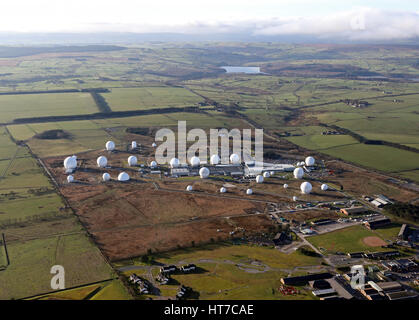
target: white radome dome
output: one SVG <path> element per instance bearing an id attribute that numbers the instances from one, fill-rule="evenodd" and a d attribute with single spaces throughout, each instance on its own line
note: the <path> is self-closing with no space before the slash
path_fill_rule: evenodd
<path id="1" fill-rule="evenodd" d="M 248 195 L 252 195 L 253 194 L 253 190 L 249 188 L 249 189 L 246 190 L 246 194 Z"/>
<path id="2" fill-rule="evenodd" d="M 264 181 L 264 177 L 262 175 L 258 175 L 255 180 L 256 180 L 256 183 L 263 183 Z"/>
<path id="3" fill-rule="evenodd" d="M 70 183 L 74 182 L 74 177 L 72 175 L 68 175 L 70 176 L 67 176 L 67 182 Z"/>
<path id="4" fill-rule="evenodd" d="M 216 154 L 215 154 L 213 155 L 212 155 L 210 159 L 210 163 L 213 165 L 218 165 L 220 161 L 220 157 Z"/>
<path id="5" fill-rule="evenodd" d="M 308 182 L 303 182 L 300 187 L 302 193 L 305 194 L 309 194 L 312 190 L 312 185 Z"/>
<path id="6" fill-rule="evenodd" d="M 150 164 L 151 169 L 152 168 L 156 168 L 157 166 L 157 162 L 156 161 L 152 161 Z"/>
<path id="7" fill-rule="evenodd" d="M 186 188 L 186 191 L 191 192 L 189 191 L 193 191 L 193 187 L 190 185 L 189 184 Z"/>
<path id="8" fill-rule="evenodd" d="M 152 144 L 153 149 L 154 148 L 158 146 L 157 145 L 154 141 Z"/>
<path id="9" fill-rule="evenodd" d="M 105 181 L 105 182 L 110 180 L 111 178 L 110 174 L 108 173 L 104 173 L 102 176 L 102 180 Z"/>
<path id="10" fill-rule="evenodd" d="M 106 150 L 111 151 L 115 150 L 115 143 L 112 141 L 108 141 L 105 146 L 106 148 Z"/>
<path id="11" fill-rule="evenodd" d="M 131 146 L 132 149 L 136 149 L 137 147 L 137 142 L 136 141 L 132 141 Z"/>
<path id="12" fill-rule="evenodd" d="M 264 172 L 263 175 L 264 178 L 269 178 L 271 176 L 269 172 Z"/>
<path id="13" fill-rule="evenodd" d="M 220 189 L 220 193 L 226 193 L 227 189 L 225 187 L 221 187 Z"/>
<path id="14" fill-rule="evenodd" d="M 299 168 L 296 168 L 293 172 L 294 177 L 297 179 L 301 179 L 304 175 L 304 171 L 303 169 L 298 167 Z"/>
<path id="15" fill-rule="evenodd" d="M 194 156 L 190 158 L 190 163 L 192 167 L 198 167 L 200 165 L 200 161 L 199 157 L 195 156 Z"/>
<path id="16" fill-rule="evenodd" d="M 290 186 L 288 184 L 284 184 L 283 187 L 285 189 L 286 189 Z"/>
<path id="17" fill-rule="evenodd" d="M 240 159 L 239 155 L 235 154 L 232 154 L 230 157 L 230 162 L 233 164 L 240 164 Z"/>
<path id="18" fill-rule="evenodd" d="M 324 191 L 328 190 L 328 185 L 326 184 L 322 184 L 321 186 L 321 190 Z"/>
<path id="19" fill-rule="evenodd" d="M 305 165 L 308 166 L 313 166 L 315 163 L 315 159 L 312 157 L 310 156 L 306 158 L 305 161 Z"/>
<path id="20" fill-rule="evenodd" d="M 67 169 L 72 170 L 76 168 L 77 166 L 77 162 L 76 157 L 75 159 L 73 155 L 72 157 L 67 157 L 64 161 L 64 168 Z"/>
<path id="21" fill-rule="evenodd" d="M 179 167 L 179 160 L 176 158 L 172 158 L 170 161 L 170 166 L 171 168 L 175 168 Z"/>
<path id="22" fill-rule="evenodd" d="M 208 178 L 208 177 L 210 173 L 209 169 L 205 167 L 202 167 L 199 171 L 199 173 L 200 177 L 204 179 L 204 178 Z"/>
<path id="23" fill-rule="evenodd" d="M 118 176 L 118 181 L 128 181 L 130 180 L 130 176 L 125 172 L 121 172 Z"/>
<path id="24" fill-rule="evenodd" d="M 129 166 L 133 166 L 137 165 L 138 160 L 137 157 L 133 156 L 129 156 L 128 159 L 128 164 Z"/>
<path id="25" fill-rule="evenodd" d="M 103 168 L 106 167 L 108 162 L 106 157 L 102 156 L 101 156 L 97 158 L 97 163 L 98 167 L 99 167 Z"/>

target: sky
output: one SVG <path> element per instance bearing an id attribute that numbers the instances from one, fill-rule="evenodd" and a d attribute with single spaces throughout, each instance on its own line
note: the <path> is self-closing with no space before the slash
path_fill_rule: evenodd
<path id="1" fill-rule="evenodd" d="M 189 34 L 232 33 L 244 33 L 269 36 L 282 35 L 303 35 L 324 38 L 339 38 L 351 40 L 380 40 L 407 39 L 419 37 L 419 1 L 415 0 L 354 0 L 350 1 L 328 0 L 177 0 L 70 0 L 3 0 L 1 4 L 0 17 L 0 32 L 38 33 L 36 32 L 54 33 L 132 32 L 137 33 L 170 32 Z"/>

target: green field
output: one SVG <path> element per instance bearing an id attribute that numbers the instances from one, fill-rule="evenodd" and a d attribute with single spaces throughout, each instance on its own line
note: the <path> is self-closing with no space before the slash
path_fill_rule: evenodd
<path id="1" fill-rule="evenodd" d="M 113 111 L 124 111 L 141 110 L 159 108 L 172 108 L 189 106 L 193 106 L 204 99 L 182 88 L 164 87 L 142 87 L 140 88 L 116 88 L 111 90 L 111 93 L 102 94 L 110 106 Z"/>
<path id="2" fill-rule="evenodd" d="M 73 289 L 69 289 L 46 295 L 44 295 L 32 298 L 29 300 L 97 300 L 131 300 L 132 298 L 127 291 L 123 285 L 118 279 L 109 281 L 97 284 L 89 285 L 78 288 Z"/>
<path id="3" fill-rule="evenodd" d="M 276 290 L 280 285 L 280 279 L 290 273 L 298 273 L 298 267 L 304 267 L 315 266 L 320 263 L 320 259 L 303 255 L 297 251 L 288 255 L 271 248 L 247 245 L 233 245 L 226 243 L 222 244 L 207 245 L 199 248 L 182 249 L 167 253 L 154 255 L 154 260 L 159 263 L 170 264 L 180 264 L 193 263 L 202 269 L 202 273 L 181 274 L 173 275 L 174 279 L 179 283 L 190 287 L 199 294 L 199 299 L 315 299 L 312 295 L 300 288 L 301 293 L 297 296 L 283 296 Z M 176 285 L 166 285 L 159 288 L 162 295 L 172 296 L 176 295 Z M 139 275 L 147 276 L 143 269 L 129 271 L 124 274 L 128 275 L 134 272 Z M 118 267 L 135 262 L 131 260 L 115 264 Z M 153 267 L 153 275 L 157 275 L 158 267 Z"/>
<path id="4" fill-rule="evenodd" d="M 10 95 L 0 96 L 0 122 L 6 123 L 18 118 L 23 118 L 49 116 L 56 116 L 82 114 L 88 114 L 98 112 L 98 110 L 89 93 L 52 93 L 50 94 L 39 94 L 17 95 Z"/>
<path id="5" fill-rule="evenodd" d="M 377 237 L 381 237 L 381 234 L 377 233 L 373 231 L 369 230 L 362 226 L 355 226 L 343 229 L 327 233 L 327 234 L 318 235 L 307 237 L 307 240 L 318 248 L 322 248 L 326 249 L 328 253 L 342 252 L 347 253 L 364 251 L 368 251 L 372 252 L 386 250 L 379 247 L 371 247 L 364 244 L 362 240 L 366 237 L 376 236 Z M 389 235 L 383 232 L 382 236 L 387 236 Z M 382 239 L 389 239 L 393 237 L 385 237 Z"/>
<path id="6" fill-rule="evenodd" d="M 10 264 L 6 270 L 0 272 L 0 299 L 22 298 L 36 294 L 47 293 L 53 291 L 50 286 L 52 276 L 50 272 L 51 267 L 55 265 L 62 265 L 65 270 L 65 283 L 66 287 L 70 287 L 108 279 L 114 276 L 112 270 L 106 263 L 98 250 L 83 233 L 78 235 L 70 235 L 40 239 L 22 242 L 12 242 L 8 243 L 8 248 L 10 259 Z"/>

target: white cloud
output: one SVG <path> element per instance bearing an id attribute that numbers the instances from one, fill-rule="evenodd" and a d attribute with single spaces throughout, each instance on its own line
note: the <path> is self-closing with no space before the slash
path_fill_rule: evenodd
<path id="1" fill-rule="evenodd" d="M 132 0 L 73 0 L 68 2 L 45 0 L 16 0 L 3 2 L 0 14 L 0 32 L 131 32 L 138 33 L 161 32 L 175 32 L 188 34 L 239 33 L 258 36 L 297 35 L 305 35 L 323 38 L 335 38 L 343 40 L 393 40 L 419 37 L 419 12 L 407 5 L 405 0 L 399 0 L 400 8 L 405 7 L 405 11 L 394 11 L 394 1 L 391 9 L 365 8 L 359 7 L 355 9 L 338 1 L 324 0 L 317 0 L 314 5 L 312 0 L 219 0 L 203 1 L 179 0 L 175 1 L 153 0 L 144 1 Z M 353 0 L 350 2 L 356 4 L 363 1 Z M 368 0 L 372 4 L 377 1 Z"/>
<path id="2" fill-rule="evenodd" d="M 307 35 L 311 35 L 326 38 L 339 38 L 353 40 L 387 40 L 406 39 L 419 37 L 419 12 L 386 11 L 368 8 L 363 8 L 356 10 L 337 13 L 333 15 L 313 17 L 280 19 L 269 22 L 254 31 L 255 34 L 266 35 L 290 35 L 294 34 Z"/>

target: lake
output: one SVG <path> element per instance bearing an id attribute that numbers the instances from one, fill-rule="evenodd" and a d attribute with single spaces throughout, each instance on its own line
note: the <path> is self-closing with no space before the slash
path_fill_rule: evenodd
<path id="1" fill-rule="evenodd" d="M 224 69 L 227 73 L 241 73 L 252 74 L 256 74 L 261 73 L 260 71 L 260 67 L 249 67 L 231 66 L 223 66 L 220 68 Z"/>

